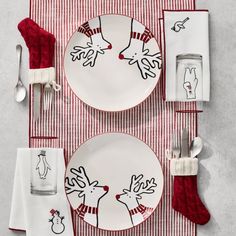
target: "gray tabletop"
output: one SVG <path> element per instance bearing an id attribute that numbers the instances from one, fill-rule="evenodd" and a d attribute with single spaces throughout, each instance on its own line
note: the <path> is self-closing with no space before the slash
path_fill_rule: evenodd
<path id="1" fill-rule="evenodd" d="M 204 104 L 204 111 L 199 117 L 199 135 L 204 139 L 205 145 L 203 152 L 199 157 L 200 163 L 200 172 L 198 178 L 199 190 L 199 194 L 211 213 L 212 217 L 209 223 L 204 226 L 198 226 L 198 236 L 231 236 L 236 235 L 236 189 L 235 185 L 236 177 L 236 147 L 235 143 L 236 137 L 236 127 L 235 123 L 236 119 L 236 86 L 236 62 L 236 19 L 235 15 L 236 7 L 236 0 L 230 0 L 224 1 L 220 0 L 197 0 L 197 8 L 201 9 L 205 8 L 210 10 L 210 34 L 211 56 L 211 102 Z M 15 52 L 15 46 L 18 42 L 24 45 L 22 78 L 26 85 L 27 83 L 28 52 L 16 26 L 19 21 L 28 15 L 28 1 L 24 0 L 13 1 L 1 0 L 0 5 L 1 12 L 0 17 L 1 26 L 0 29 L 0 77 L 1 81 L 0 94 L 0 133 L 2 138 L 0 140 L 0 180 L 1 184 L 0 197 L 1 210 L 0 219 L 0 235 L 4 236 L 17 235 L 24 235 L 24 233 L 15 233 L 8 230 L 8 226 L 12 189 L 17 147 L 26 147 L 28 144 L 28 100 L 21 104 L 17 104 L 14 100 L 14 88 L 17 76 L 17 64 Z"/>

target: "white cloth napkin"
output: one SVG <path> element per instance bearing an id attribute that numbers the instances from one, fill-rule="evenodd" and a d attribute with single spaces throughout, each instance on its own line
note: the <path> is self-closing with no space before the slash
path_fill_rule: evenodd
<path id="1" fill-rule="evenodd" d="M 164 11 L 164 23 L 163 27 L 164 33 L 164 52 L 165 68 L 164 72 L 165 80 L 165 95 L 166 101 L 209 101 L 210 97 L 210 76 L 209 53 L 209 33 L 208 20 L 209 16 L 208 11 L 202 10 L 197 11 Z M 187 65 L 180 67 L 177 62 L 177 55 L 188 55 L 192 54 L 201 56 L 202 64 L 197 66 L 191 65 L 192 60 L 190 60 L 190 66 Z M 199 67 L 203 67 L 201 71 Z M 184 61 L 186 63 L 188 59 Z"/>
<path id="2" fill-rule="evenodd" d="M 64 185 L 65 161 L 64 160 L 63 149 L 42 148 L 38 149 L 24 148 L 19 148 L 17 152 L 17 157 L 15 174 L 11 210 L 9 226 L 10 229 L 21 230 L 26 231 L 26 236 L 53 236 L 57 235 L 72 236 L 74 235 L 70 208 L 65 192 Z M 38 173 L 39 181 L 48 181 L 48 178 L 52 178 L 52 174 L 56 174 L 55 182 L 56 186 L 56 194 L 52 195 L 46 195 L 32 194 L 31 192 L 32 178 L 33 180 Z M 32 159 L 32 154 L 35 158 Z M 36 173 L 31 172 L 36 170 Z"/>

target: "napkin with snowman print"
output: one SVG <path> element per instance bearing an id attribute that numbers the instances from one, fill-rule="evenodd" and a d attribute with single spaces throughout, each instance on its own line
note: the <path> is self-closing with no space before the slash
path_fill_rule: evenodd
<path id="1" fill-rule="evenodd" d="M 26 236 L 53 236 L 57 235 L 66 236 L 74 236 L 70 207 L 65 194 L 64 185 L 65 159 L 64 158 L 63 149 L 47 148 L 19 148 L 17 151 L 17 157 L 14 182 L 9 228 L 10 229 L 15 230 L 26 231 Z"/>
<path id="2" fill-rule="evenodd" d="M 199 101 L 210 101 L 210 71 L 209 48 L 209 14 L 207 10 L 181 11 L 172 11 L 168 10 L 164 11 L 163 22 L 163 30 L 164 35 L 162 43 L 164 46 L 162 49 L 164 53 L 164 62 L 165 66 L 164 70 L 165 86 L 165 101 L 180 101 L 184 102 Z"/>

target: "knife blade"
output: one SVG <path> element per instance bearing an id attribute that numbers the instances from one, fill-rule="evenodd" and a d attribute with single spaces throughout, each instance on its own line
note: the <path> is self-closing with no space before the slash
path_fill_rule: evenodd
<path id="1" fill-rule="evenodd" d="M 181 157 L 189 157 L 189 145 L 188 132 L 187 128 L 184 128 L 182 132 L 181 145 Z"/>
<path id="2" fill-rule="evenodd" d="M 40 110 L 41 94 L 41 85 L 39 84 L 33 84 L 33 92 L 34 96 L 33 101 L 33 112 L 34 110 L 33 116 L 35 121 L 37 121 L 40 115 Z"/>

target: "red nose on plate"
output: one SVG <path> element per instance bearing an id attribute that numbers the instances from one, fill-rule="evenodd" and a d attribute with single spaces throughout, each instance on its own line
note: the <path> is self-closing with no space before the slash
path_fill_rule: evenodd
<path id="1" fill-rule="evenodd" d="M 105 186 L 103 187 L 104 191 L 108 192 L 109 191 L 109 187 L 107 186 Z"/>
<path id="2" fill-rule="evenodd" d="M 124 55 L 123 54 L 119 54 L 119 59 L 122 59 L 120 60 L 124 59 Z"/>
<path id="3" fill-rule="evenodd" d="M 109 44 L 108 49 L 112 49 L 112 44 Z"/>
<path id="4" fill-rule="evenodd" d="M 119 201 L 120 196 L 118 193 L 116 196 L 117 201 L 118 199 Z"/>

